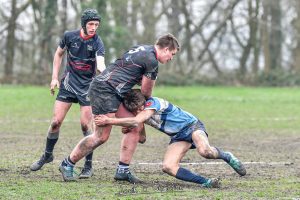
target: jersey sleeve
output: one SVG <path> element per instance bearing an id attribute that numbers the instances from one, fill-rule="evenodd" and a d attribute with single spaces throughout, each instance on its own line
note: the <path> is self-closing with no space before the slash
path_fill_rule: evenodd
<path id="1" fill-rule="evenodd" d="M 160 109 L 160 105 L 159 101 L 158 101 L 151 97 L 152 98 L 150 98 L 146 101 L 144 106 L 144 110 L 150 110 L 154 109 L 155 111 L 159 111 Z"/>
<path id="2" fill-rule="evenodd" d="M 67 43 L 67 37 L 68 39 L 67 35 L 67 31 L 66 31 L 63 36 L 59 43 L 59 47 L 63 49 L 66 47 Z"/>
<path id="3" fill-rule="evenodd" d="M 145 70 L 144 75 L 150 79 L 152 80 L 156 80 L 158 72 L 158 61 L 154 58 L 156 57 L 151 57 L 145 61 Z"/>
<path id="4" fill-rule="evenodd" d="M 103 43 L 100 37 L 98 37 L 96 44 L 96 56 L 104 56 L 105 54 L 105 48 Z"/>

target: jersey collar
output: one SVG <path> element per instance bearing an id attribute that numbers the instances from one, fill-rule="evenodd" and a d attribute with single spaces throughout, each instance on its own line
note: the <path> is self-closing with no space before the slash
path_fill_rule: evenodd
<path id="1" fill-rule="evenodd" d="M 84 40 L 88 40 L 93 37 L 95 36 L 95 34 L 90 36 L 84 37 L 84 35 L 83 35 L 81 30 L 82 30 L 81 28 L 80 33 L 80 37 Z"/>

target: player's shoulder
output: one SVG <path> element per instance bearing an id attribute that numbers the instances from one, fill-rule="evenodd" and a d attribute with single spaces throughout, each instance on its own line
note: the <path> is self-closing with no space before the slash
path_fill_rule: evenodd
<path id="1" fill-rule="evenodd" d="M 69 36 L 70 37 L 75 36 L 79 36 L 80 32 L 80 30 L 68 30 L 64 32 L 64 36 Z"/>
<path id="2" fill-rule="evenodd" d="M 148 106 L 159 105 L 165 104 L 167 101 L 161 98 L 155 97 L 151 97 L 147 99 L 146 104 L 148 103 Z"/>
<path id="3" fill-rule="evenodd" d="M 95 34 L 93 38 L 95 43 L 97 43 L 101 45 L 104 45 L 102 40 L 100 36 L 97 34 Z"/>
<path id="4" fill-rule="evenodd" d="M 145 49 L 145 51 L 141 53 L 147 54 L 142 57 L 145 59 L 143 59 L 146 64 L 150 66 L 156 67 L 158 66 L 158 62 L 155 49 L 153 45 L 142 45 Z"/>

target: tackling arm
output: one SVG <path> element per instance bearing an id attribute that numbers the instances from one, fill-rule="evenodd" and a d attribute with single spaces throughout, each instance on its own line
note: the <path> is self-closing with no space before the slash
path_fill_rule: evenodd
<path id="1" fill-rule="evenodd" d="M 104 115 L 98 115 L 94 117 L 95 124 L 98 126 L 111 125 L 115 125 L 129 127 L 136 127 L 140 124 L 138 123 L 142 123 L 148 119 L 154 114 L 155 110 L 150 109 L 148 110 L 144 110 L 139 113 L 134 117 L 124 118 L 110 118 Z"/>

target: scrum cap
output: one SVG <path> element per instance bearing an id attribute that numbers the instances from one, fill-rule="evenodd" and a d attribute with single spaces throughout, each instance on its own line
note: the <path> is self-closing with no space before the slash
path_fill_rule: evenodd
<path id="1" fill-rule="evenodd" d="M 101 22 L 101 16 L 98 14 L 97 10 L 89 8 L 88 8 L 84 10 L 81 17 L 81 25 L 83 29 L 85 34 L 87 34 L 86 25 L 89 21 L 95 21 L 93 20 Z"/>

